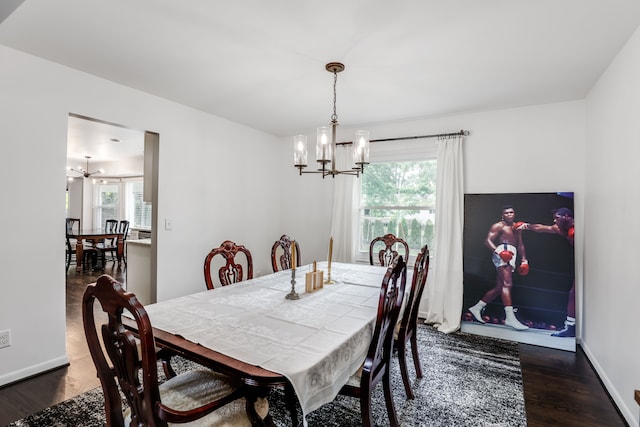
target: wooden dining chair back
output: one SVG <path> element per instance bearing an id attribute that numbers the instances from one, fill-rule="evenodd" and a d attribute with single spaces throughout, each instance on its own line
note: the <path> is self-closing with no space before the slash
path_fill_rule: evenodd
<path id="1" fill-rule="evenodd" d="M 66 234 L 69 235 L 74 235 L 79 234 L 80 230 L 80 219 L 78 218 L 66 218 Z"/>
<path id="2" fill-rule="evenodd" d="M 212 274 L 217 268 L 218 286 L 224 286 L 253 278 L 253 266 L 251 253 L 244 245 L 238 245 L 232 241 L 226 240 L 218 247 L 211 250 L 204 260 L 204 271 L 205 281 L 207 289 L 215 289 L 214 280 Z"/>
<path id="3" fill-rule="evenodd" d="M 390 233 L 383 236 L 377 237 L 370 242 L 369 255 L 370 265 L 374 265 L 374 254 L 376 257 L 379 265 L 387 267 L 391 264 L 396 257 L 401 254 L 397 251 L 404 249 L 404 261 L 409 262 L 409 247 L 406 241 L 397 237 L 393 234 Z"/>
<path id="4" fill-rule="evenodd" d="M 394 329 L 398 319 L 403 299 L 406 282 L 406 265 L 400 255 L 388 269 L 383 279 L 380 291 L 376 321 L 372 339 L 361 372 L 351 377 L 345 386 L 340 390 L 340 394 L 360 398 L 362 422 L 363 427 L 373 426 L 372 413 L 372 393 L 378 383 L 382 382 L 385 401 L 391 427 L 399 426 L 392 395 L 390 379 L 391 375 L 390 368 L 392 358 Z"/>
<path id="5" fill-rule="evenodd" d="M 300 247 L 297 241 L 292 241 L 288 235 L 282 235 L 273 245 L 271 251 L 271 258 L 272 268 L 274 273 L 283 270 L 287 270 L 291 268 L 291 245 L 294 244 L 296 251 L 296 267 L 300 267 L 302 263 L 301 260 Z"/>
<path id="6" fill-rule="evenodd" d="M 259 423 L 266 414 L 256 414 L 255 406 L 246 404 L 244 387 L 236 384 L 228 377 L 205 368 L 183 372 L 159 385 L 156 348 L 152 327 L 146 310 L 133 293 L 126 292 L 121 284 L 108 275 L 101 275 L 95 283 L 87 286 L 82 299 L 83 325 L 90 353 L 98 374 L 104 394 L 107 426 L 166 426 L 170 423 L 182 423 L 200 420 L 201 425 L 213 426 L 230 425 L 235 421 L 240 425 L 251 426 L 253 421 Z M 123 315 L 132 319 L 138 332 L 137 336 L 123 323 Z M 123 412 L 123 396 L 129 409 Z M 104 323 L 96 324 L 96 315 Z"/>
<path id="7" fill-rule="evenodd" d="M 407 362 L 407 345 L 410 344 L 414 364 L 417 378 L 422 378 L 422 372 L 418 353 L 417 332 L 417 322 L 420 303 L 427 279 L 429 266 L 429 251 L 426 244 L 418 254 L 413 269 L 413 274 L 410 291 L 404 304 L 404 310 L 398 324 L 399 326 L 395 334 L 394 341 L 394 348 L 398 353 L 401 375 L 403 381 L 406 394 L 408 399 L 413 399 L 414 395 L 408 375 Z"/>
<path id="8" fill-rule="evenodd" d="M 71 264 L 75 260 L 76 252 L 76 242 L 75 235 L 79 234 L 80 230 L 80 218 L 66 218 L 66 228 L 65 237 L 66 259 L 66 270 L 68 270 Z"/>
<path id="9" fill-rule="evenodd" d="M 109 219 L 105 221 L 105 229 L 104 231 L 108 233 L 113 233 L 117 232 L 118 226 L 118 220 L 113 219 Z"/>

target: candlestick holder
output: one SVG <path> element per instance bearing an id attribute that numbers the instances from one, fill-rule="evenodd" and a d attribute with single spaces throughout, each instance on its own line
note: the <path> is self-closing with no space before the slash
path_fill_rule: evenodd
<path id="1" fill-rule="evenodd" d="M 296 281 L 295 278 L 295 274 L 296 270 L 292 268 L 291 273 L 291 290 L 285 297 L 286 299 L 293 300 L 297 300 L 301 297 L 296 293 L 295 288 Z"/>
<path id="2" fill-rule="evenodd" d="M 327 269 L 328 271 L 327 278 L 324 282 L 324 284 L 333 284 L 336 282 L 331 279 L 331 267 L 329 264 Z"/>

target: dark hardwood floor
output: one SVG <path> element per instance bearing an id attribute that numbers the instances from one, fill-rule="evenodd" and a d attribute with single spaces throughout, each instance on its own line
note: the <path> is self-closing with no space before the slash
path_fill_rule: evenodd
<path id="1" fill-rule="evenodd" d="M 524 344 L 520 344 L 519 348 L 522 369 L 527 417 L 529 427 L 569 426 L 602 427 L 628 426 L 612 402 L 581 348 L 575 353 Z M 0 425 L 4 425 L 30 414 L 99 386 L 98 380 L 84 338 L 80 303 L 85 285 L 94 282 L 101 273 L 87 272 L 77 274 L 72 265 L 67 276 L 67 351 L 71 365 L 17 383 L 0 388 Z M 110 269 L 110 262 L 106 272 L 121 282 L 125 280 L 125 272 L 116 268 Z"/>

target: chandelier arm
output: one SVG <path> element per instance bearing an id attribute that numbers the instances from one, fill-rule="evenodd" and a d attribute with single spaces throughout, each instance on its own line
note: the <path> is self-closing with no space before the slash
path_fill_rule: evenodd
<path id="1" fill-rule="evenodd" d="M 80 170 L 72 168 L 69 168 L 69 170 L 80 174 L 86 178 L 88 178 L 97 173 L 102 173 L 104 172 L 100 169 L 97 170 L 92 172 L 89 172 L 89 160 L 92 156 L 85 156 L 86 160 L 86 169 L 82 169 L 82 167 Z"/>

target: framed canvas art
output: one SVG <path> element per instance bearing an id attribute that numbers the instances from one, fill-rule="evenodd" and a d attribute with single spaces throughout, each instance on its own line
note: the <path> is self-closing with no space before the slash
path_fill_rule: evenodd
<path id="1" fill-rule="evenodd" d="M 576 345 L 575 340 L 576 317 L 575 308 L 574 209 L 572 191 L 552 193 L 521 193 L 465 194 L 464 258 L 464 293 L 461 330 L 465 332 L 573 351 Z"/>

